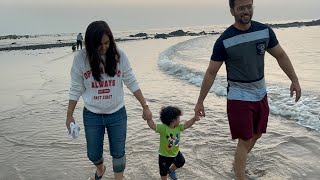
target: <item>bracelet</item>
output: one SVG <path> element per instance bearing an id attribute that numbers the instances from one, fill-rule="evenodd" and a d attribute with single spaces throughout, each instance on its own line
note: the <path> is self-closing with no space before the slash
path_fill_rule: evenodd
<path id="1" fill-rule="evenodd" d="M 68 112 L 73 112 L 75 111 L 68 108 L 67 111 Z"/>
<path id="2" fill-rule="evenodd" d="M 149 106 L 147 102 L 146 102 L 141 106 L 144 107 L 148 107 Z"/>

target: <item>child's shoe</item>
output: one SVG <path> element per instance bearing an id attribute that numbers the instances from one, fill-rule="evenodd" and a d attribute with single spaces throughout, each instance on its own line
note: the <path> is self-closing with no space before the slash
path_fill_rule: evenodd
<path id="1" fill-rule="evenodd" d="M 169 168 L 168 173 L 172 180 L 177 180 L 178 179 L 176 175 L 176 172 L 175 171 L 171 171 Z"/>

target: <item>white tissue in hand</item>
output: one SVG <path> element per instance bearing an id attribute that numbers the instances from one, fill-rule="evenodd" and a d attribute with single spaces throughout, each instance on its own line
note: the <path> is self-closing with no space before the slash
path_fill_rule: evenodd
<path id="1" fill-rule="evenodd" d="M 74 139 L 78 138 L 79 136 L 80 127 L 79 126 L 76 122 L 71 122 L 70 125 L 70 132 L 69 136 L 70 136 Z"/>

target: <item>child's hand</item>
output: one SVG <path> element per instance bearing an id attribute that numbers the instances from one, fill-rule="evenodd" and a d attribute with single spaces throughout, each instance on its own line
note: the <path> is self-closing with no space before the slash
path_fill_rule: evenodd
<path id="1" fill-rule="evenodd" d="M 195 125 L 195 122 L 200 120 L 199 116 L 196 115 L 194 116 L 184 124 L 184 129 L 186 129 L 190 128 L 194 123 Z"/>

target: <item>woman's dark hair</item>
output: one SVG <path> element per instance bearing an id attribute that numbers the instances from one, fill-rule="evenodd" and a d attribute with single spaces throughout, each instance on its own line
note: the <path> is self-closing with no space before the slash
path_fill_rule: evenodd
<path id="1" fill-rule="evenodd" d="M 172 106 L 168 106 L 166 107 L 162 107 L 161 111 L 160 112 L 160 118 L 163 124 L 166 124 L 168 127 L 172 121 L 182 115 L 182 111 L 177 107 Z"/>
<path id="2" fill-rule="evenodd" d="M 88 58 L 92 73 L 93 76 L 96 81 L 100 81 L 101 79 L 101 73 L 100 65 L 103 64 L 104 66 L 104 70 L 110 77 L 114 77 L 116 73 L 117 62 L 118 62 L 120 58 L 120 54 L 117 50 L 116 44 L 112 33 L 111 30 L 108 25 L 105 21 L 93 21 L 87 28 L 85 35 L 85 45 Z M 105 34 L 109 37 L 110 43 L 109 47 L 105 55 L 105 57 L 106 61 L 104 63 L 103 61 L 100 54 L 99 53 L 99 46 L 101 45 L 101 41 L 104 34 Z"/>
<path id="3" fill-rule="evenodd" d="M 235 4 L 235 0 L 229 0 L 229 6 L 232 10 L 234 8 Z M 253 0 L 252 1 L 253 3 Z"/>

